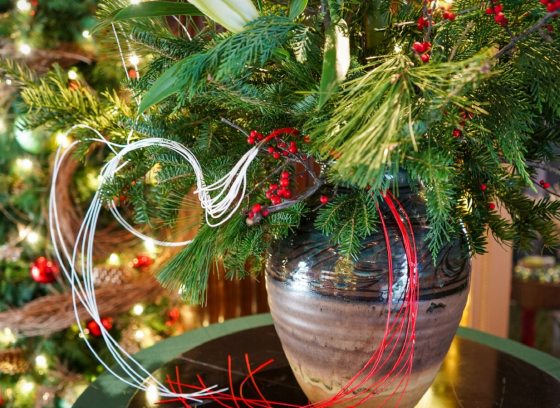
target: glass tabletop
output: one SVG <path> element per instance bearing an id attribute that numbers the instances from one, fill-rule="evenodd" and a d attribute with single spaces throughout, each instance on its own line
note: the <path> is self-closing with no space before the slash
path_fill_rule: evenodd
<path id="1" fill-rule="evenodd" d="M 560 407 L 560 381 L 539 368 L 503 351 L 460 337 L 456 337 L 435 381 L 416 408 L 444 408 L 537 407 Z M 154 375 L 164 381 L 169 377 L 174 385 L 179 379 L 182 384 L 199 385 L 199 378 L 207 385 L 219 384 L 226 387 L 231 383 L 238 396 L 241 387 L 245 398 L 258 398 L 257 392 L 248 379 L 247 356 L 252 369 L 273 358 L 272 363 L 254 375 L 255 381 L 261 393 L 270 401 L 306 405 L 307 399 L 300 389 L 290 369 L 273 326 L 267 325 L 262 327 L 250 328 L 210 340 L 184 353 L 179 357 L 165 364 Z M 128 408 L 142 408 L 154 406 L 177 408 L 186 406 L 180 402 L 162 403 L 162 399 L 138 391 L 129 401 Z M 210 400 L 190 406 L 218 407 L 224 406 Z M 232 361 L 228 370 L 228 355 Z"/>

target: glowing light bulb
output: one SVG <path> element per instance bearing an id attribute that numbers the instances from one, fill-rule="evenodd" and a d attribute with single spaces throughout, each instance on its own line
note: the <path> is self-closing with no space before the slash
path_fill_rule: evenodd
<path id="1" fill-rule="evenodd" d="M 18 0 L 16 4 L 16 8 L 20 11 L 23 12 L 27 12 L 31 10 L 32 5 L 26 0 Z"/>
<path id="2" fill-rule="evenodd" d="M 34 389 L 35 385 L 33 382 L 24 379 L 20 381 L 19 386 L 20 389 L 23 394 L 27 394 L 31 393 Z"/>
<path id="3" fill-rule="evenodd" d="M 82 32 L 82 36 L 87 39 L 91 38 L 91 32 L 89 30 L 85 30 Z"/>
<path id="4" fill-rule="evenodd" d="M 17 340 L 12 330 L 11 329 L 7 327 L 0 331 L 0 344 L 11 345 L 9 344 L 14 344 Z"/>
<path id="5" fill-rule="evenodd" d="M 156 404 L 158 403 L 160 398 L 159 393 L 159 391 L 156 385 L 152 383 L 147 386 L 145 394 L 146 398 L 146 401 L 150 404 Z"/>
<path id="6" fill-rule="evenodd" d="M 397 43 L 394 47 L 394 52 L 397 53 L 401 53 L 402 51 L 402 47 L 398 44 Z"/>
<path id="7" fill-rule="evenodd" d="M 71 80 L 76 80 L 78 77 L 78 73 L 74 70 L 69 70 L 68 73 L 68 78 Z"/>
<path id="8" fill-rule="evenodd" d="M 129 57 L 129 59 L 131 64 L 136 66 L 137 65 L 140 63 L 140 57 L 135 54 L 134 54 Z"/>
<path id="9" fill-rule="evenodd" d="M 29 159 L 25 158 L 21 158 L 16 160 L 16 165 L 18 168 L 20 170 L 24 172 L 28 172 L 32 170 L 33 166 L 33 162 Z"/>
<path id="10" fill-rule="evenodd" d="M 57 133 L 55 137 L 55 141 L 57 145 L 63 148 L 65 148 L 69 146 L 71 142 L 71 139 L 64 133 Z"/>
<path id="11" fill-rule="evenodd" d="M 27 56 L 28 55 L 30 55 L 32 51 L 32 49 L 30 45 L 26 43 L 21 43 L 18 48 L 20 53 Z"/>
<path id="12" fill-rule="evenodd" d="M 39 354 L 41 355 L 37 355 L 35 359 L 35 367 L 40 371 L 46 371 L 48 367 L 48 361 L 45 355 Z"/>
<path id="13" fill-rule="evenodd" d="M 108 264 L 114 266 L 118 266 L 121 264 L 121 260 L 119 255 L 115 253 L 111 253 L 107 261 Z"/>
<path id="14" fill-rule="evenodd" d="M 142 1 L 140 0 L 130 0 L 130 3 L 134 5 L 138 4 Z"/>
<path id="15" fill-rule="evenodd" d="M 5 82 L 7 86 L 11 86 L 13 82 L 10 78 L 9 78 L 5 80 Z"/>
<path id="16" fill-rule="evenodd" d="M 133 306 L 132 310 L 132 314 L 138 316 L 142 315 L 142 314 L 144 311 L 144 306 L 141 304 L 137 304 Z"/>
<path id="17" fill-rule="evenodd" d="M 35 231 L 31 231 L 27 234 L 26 238 L 27 242 L 32 245 L 34 245 L 38 243 L 40 239 L 40 235 L 36 232 Z"/>
<path id="18" fill-rule="evenodd" d="M 144 246 L 146 250 L 147 251 L 151 254 L 155 254 L 153 253 L 157 252 L 157 248 L 153 240 L 151 239 L 148 239 L 144 240 Z"/>
<path id="19" fill-rule="evenodd" d="M 145 338 L 146 334 L 142 329 L 139 329 L 135 331 L 134 337 L 137 342 L 139 342 L 143 340 Z"/>

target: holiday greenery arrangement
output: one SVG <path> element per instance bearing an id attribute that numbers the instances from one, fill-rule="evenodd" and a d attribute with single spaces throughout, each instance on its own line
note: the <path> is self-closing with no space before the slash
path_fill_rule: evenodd
<path id="1" fill-rule="evenodd" d="M 170 230 L 198 226 L 198 235 L 157 274 L 162 284 L 179 290 L 188 301 L 204 304 L 209 275 L 223 264 L 229 278 L 261 272 L 270 244 L 291 234 L 305 218 L 338 247 L 338 252 L 350 261 L 359 256 L 364 238 L 382 228 L 378 207 L 398 196 L 399 182 L 404 179 L 424 199 L 429 225 L 427 240 L 434 261 L 443 247 L 465 235 L 471 254 L 484 252 L 489 231 L 500 241 L 523 249 L 539 237 L 546 246 L 558 246 L 559 238 L 555 220 L 560 219 L 560 201 L 555 201 L 555 187 L 546 180 L 537 180 L 536 171 L 556 156 L 560 139 L 559 26 L 560 2 L 556 0 L 461 1 L 329 0 L 177 2 L 148 1 L 130 5 L 126 0 L 106 1 L 100 3 L 98 36 L 109 40 L 105 45 L 120 55 L 127 75 L 127 91 L 106 90 L 98 92 L 76 77 L 69 86 L 66 72 L 56 67 L 42 78 L 20 65 L 5 61 L 1 66 L 6 79 L 20 86 L 26 126 L 55 132 L 72 130 L 69 135 L 80 142 L 77 155 L 89 163 L 102 138 L 92 142 L 92 129 L 112 144 L 109 160 L 118 155 L 116 149 L 145 141 L 145 148 L 131 150 L 119 170 L 103 182 L 101 197 L 106 207 L 119 210 L 140 227 L 168 235 Z M 194 194 L 226 186 L 227 207 L 203 200 L 204 214 L 193 214 Z M 186 146 L 204 170 L 204 184 L 201 189 L 200 173 L 168 146 Z M 542 189 L 545 198 L 535 200 L 523 194 L 526 189 Z M 231 169 L 239 178 L 230 180 Z"/>
<path id="2" fill-rule="evenodd" d="M 67 81 L 56 70 L 38 82 L 16 66 L 7 66 L 4 74 L 25 85 L 22 96 L 30 111 L 29 126 L 43 125 L 53 131 L 66 130 L 69 122 L 89 124 L 115 142 L 125 142 L 132 126 L 135 139 L 156 136 L 177 140 L 191 148 L 214 181 L 220 178 L 252 144 L 261 143 L 266 151 L 252 165 L 247 176 L 250 188 L 237 215 L 216 229 L 203 224 L 196 239 L 158 274 L 163 284 L 182 289 L 188 300 L 203 301 L 207 277 L 214 262 L 222 260 L 232 276 L 260 270 L 268 244 L 297 226 L 304 214 L 316 210 L 316 227 L 332 238 L 349 258 L 358 252 L 361 240 L 377 226 L 375 206 L 384 190 L 397 188 L 394 175 L 401 169 L 422 186 L 431 227 L 429 241 L 433 253 L 465 230 L 472 253 L 484 252 L 488 229 L 500 240 L 523 248 L 539 235 L 547 246 L 558 245 L 558 236 L 553 221 L 560 216 L 560 204 L 548 198 L 534 201 L 523 194 L 524 188 L 551 190 L 546 180 L 535 181 L 534 170 L 552 157 L 560 136 L 558 100 L 558 3 L 553 1 L 455 2 L 383 1 L 259 2 L 257 8 L 241 1 L 242 24 L 227 29 L 232 9 L 218 5 L 209 11 L 197 3 L 147 2 L 136 5 L 110 1 L 101 5 L 102 30 L 109 22 L 117 23 L 136 53 L 147 56 L 146 75 L 128 82 L 131 94 L 143 97 L 136 108 L 129 105 L 136 100 L 113 93 L 95 94 L 85 86 L 75 91 L 60 86 Z M 170 153 L 154 148 L 132 154 L 128 165 L 103 193 L 107 201 L 125 194 L 135 222 L 173 226 L 184 201 L 195 185 L 192 169 Z M 263 142 L 263 135 L 287 127 L 291 129 Z M 311 188 L 294 190 L 304 174 Z M 344 194 L 336 194 L 336 185 L 350 187 Z M 310 201 L 311 193 L 322 188 L 323 194 Z M 76 137 L 87 138 L 87 132 L 76 130 Z M 183 20 L 160 17 L 181 14 Z"/>
<path id="3" fill-rule="evenodd" d="M 188 300 L 204 301 L 205 282 L 214 262 L 221 261 L 232 276 L 261 270 L 267 246 L 297 226 L 304 215 L 315 211 L 315 227 L 330 237 L 350 259 L 358 253 L 361 240 L 377 227 L 376 206 L 385 190 L 398 190 L 395 175 L 402 169 L 418 184 L 426 203 L 430 225 L 429 244 L 433 253 L 465 231 L 472 253 L 484 252 L 488 230 L 499 240 L 522 248 L 539 236 L 548 247 L 559 244 L 554 220 L 560 216 L 560 204 L 548 197 L 537 201 L 522 194 L 526 188 L 551 190 L 546 180 L 535 180 L 535 168 L 547 165 L 560 138 L 558 63 L 560 48 L 557 38 L 559 5 L 556 1 L 370 1 L 333 1 L 241 2 L 206 6 L 202 3 L 147 2 L 137 5 L 106 1 L 101 10 L 104 23 L 116 23 L 130 34 L 129 41 L 151 58 L 141 79 L 129 82 L 132 94 L 141 97 L 138 108 L 120 112 L 107 123 L 85 116 L 75 118 L 92 124 L 114 142 L 123 142 L 127 128 L 134 127 L 134 138 L 161 137 L 179 141 L 191 149 L 213 181 L 218 180 L 252 145 L 259 144 L 262 152 L 247 171 L 248 187 L 239 211 L 228 221 L 215 229 L 203 223 L 196 238 L 158 276 L 165 285 L 182 288 Z M 174 155 L 155 147 L 135 154 L 103 194 L 108 200 L 125 192 L 137 222 L 157 221 L 173 226 L 184 197 L 196 187 L 192 169 Z M 48 121 L 50 113 L 37 97 L 26 100 L 35 113 Z M 155 168 L 156 186 L 148 186 L 144 175 Z M 119 101 L 107 97 L 104 108 L 113 112 Z M 162 15 L 183 15 L 179 28 L 170 18 L 162 19 Z M 242 17 L 238 24 L 231 23 L 234 14 Z M 349 188 L 338 194 L 337 186 Z"/>

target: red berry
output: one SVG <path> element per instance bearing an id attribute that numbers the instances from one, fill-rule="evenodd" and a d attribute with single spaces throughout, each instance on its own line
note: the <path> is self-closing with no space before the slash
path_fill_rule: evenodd
<path id="1" fill-rule="evenodd" d="M 271 198 L 272 194 L 272 192 L 271 191 L 267 191 L 265 194 L 266 198 L 269 199 Z"/>
<path id="2" fill-rule="evenodd" d="M 101 322 L 103 326 L 106 330 L 110 330 L 113 326 L 113 319 L 110 317 L 106 317 L 101 319 Z"/>
<path id="3" fill-rule="evenodd" d="M 272 191 L 274 191 L 278 189 L 278 184 L 274 184 L 276 183 L 272 184 L 269 186 L 269 190 Z"/>
<path id="4" fill-rule="evenodd" d="M 457 138 L 461 136 L 462 135 L 462 131 L 461 130 L 456 128 L 455 130 L 454 128 L 452 135 L 453 133 L 453 137 Z"/>
<path id="5" fill-rule="evenodd" d="M 454 21 L 456 19 L 456 15 L 452 12 L 448 12 L 447 17 L 446 19 L 450 21 Z"/>
<path id="6" fill-rule="evenodd" d="M 289 149 L 290 153 L 295 154 L 298 152 L 297 144 L 296 143 L 292 141 L 290 144 Z"/>
<path id="7" fill-rule="evenodd" d="M 423 48 L 423 52 L 429 51 L 431 49 L 432 45 L 432 43 L 428 41 L 426 41 L 422 43 Z"/>
<path id="8" fill-rule="evenodd" d="M 269 210 L 265 208 L 265 209 L 262 210 L 262 215 L 263 217 L 267 217 L 269 214 Z"/>
<path id="9" fill-rule="evenodd" d="M 328 203 L 329 200 L 327 196 L 326 195 L 322 195 L 320 198 L 320 202 L 324 205 Z"/>
<path id="10" fill-rule="evenodd" d="M 492 211 L 493 210 L 497 207 L 496 206 L 494 203 L 489 203 L 488 205 L 488 209 Z"/>
<path id="11" fill-rule="evenodd" d="M 249 211 L 247 214 L 247 218 L 249 219 L 253 219 L 255 215 L 253 211 Z"/>
<path id="12" fill-rule="evenodd" d="M 247 139 L 247 143 L 250 144 L 255 144 L 255 139 L 253 137 L 249 136 Z"/>
<path id="13" fill-rule="evenodd" d="M 551 184 L 547 182 L 543 183 L 542 187 L 545 189 L 547 189 L 551 187 Z"/>
<path id="14" fill-rule="evenodd" d="M 271 199 L 271 201 L 273 205 L 277 205 L 281 203 L 282 202 L 281 198 L 277 196 L 273 196 Z"/>
<path id="15" fill-rule="evenodd" d="M 419 54 L 424 52 L 424 45 L 422 43 L 418 42 L 414 42 L 412 46 L 413 49 L 416 53 L 420 53 Z"/>
<path id="16" fill-rule="evenodd" d="M 267 149 L 270 154 L 273 154 L 275 151 L 274 147 L 270 146 L 269 145 L 268 149 Z"/>
<path id="17" fill-rule="evenodd" d="M 482 191 L 486 191 L 487 189 L 487 185 L 483 183 L 483 184 L 480 185 L 481 192 Z"/>
<path id="18" fill-rule="evenodd" d="M 282 153 L 283 156 L 288 156 L 289 154 L 290 153 L 286 150 L 282 151 Z"/>
<path id="19" fill-rule="evenodd" d="M 275 151 L 271 154 L 273 154 L 273 158 L 278 160 L 279 158 L 280 160 L 281 155 L 277 152 Z"/>
<path id="20" fill-rule="evenodd" d="M 421 60 L 425 63 L 428 63 L 430 60 L 430 55 L 428 54 L 424 54 L 420 56 Z"/>
<path id="21" fill-rule="evenodd" d="M 86 326 L 89 331 L 89 333 L 95 337 L 100 337 L 102 333 L 101 334 L 101 329 L 97 322 L 96 322 L 93 320 L 92 320 L 88 322 Z"/>
<path id="22" fill-rule="evenodd" d="M 502 12 L 503 10 L 503 5 L 501 4 L 499 4 L 494 7 L 494 11 L 496 14 Z"/>
<path id="23" fill-rule="evenodd" d="M 257 203 L 253 205 L 252 210 L 253 213 L 260 213 L 262 209 L 262 208 L 261 204 Z"/>
<path id="24" fill-rule="evenodd" d="M 493 7 L 488 7 L 486 10 L 486 14 L 489 15 L 490 15 L 494 14 L 494 10 Z"/>
<path id="25" fill-rule="evenodd" d="M 252 139 L 256 139 L 257 138 L 259 134 L 260 133 L 255 130 L 252 130 L 250 133 L 249 137 L 254 138 Z"/>
<path id="26" fill-rule="evenodd" d="M 279 148 L 281 149 L 286 147 L 287 146 L 286 143 L 282 142 L 281 142 L 279 143 L 278 144 L 278 148 Z"/>
<path id="27" fill-rule="evenodd" d="M 429 24 L 428 20 L 421 16 L 417 21 L 417 26 L 419 30 L 421 30 L 428 26 Z"/>
<path id="28" fill-rule="evenodd" d="M 289 199 L 292 197 L 292 193 L 291 190 L 287 189 L 286 189 L 283 196 L 284 198 Z"/>
<path id="29" fill-rule="evenodd" d="M 280 181 L 280 185 L 283 187 L 287 187 L 291 184 L 290 183 L 289 179 L 283 178 Z"/>
<path id="30" fill-rule="evenodd" d="M 544 185 L 545 182 L 542 178 L 539 182 L 539 183 L 541 186 Z"/>
<path id="31" fill-rule="evenodd" d="M 287 171 L 282 171 L 281 174 L 281 179 L 289 179 L 290 177 L 290 173 Z"/>
<path id="32" fill-rule="evenodd" d="M 494 17 L 495 22 L 503 26 L 507 24 L 508 21 L 503 12 L 497 12 Z"/>

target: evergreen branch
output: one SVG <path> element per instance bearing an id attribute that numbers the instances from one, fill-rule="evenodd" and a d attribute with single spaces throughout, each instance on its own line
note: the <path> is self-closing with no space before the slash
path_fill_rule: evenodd
<path id="1" fill-rule="evenodd" d="M 530 35 L 539 30 L 546 25 L 550 19 L 560 16 L 560 10 L 556 10 L 548 13 L 544 16 L 536 23 L 532 26 L 523 32 L 515 36 L 513 36 L 509 43 L 500 49 L 494 56 L 495 59 L 499 59 L 505 54 L 514 48 L 518 42 L 522 41 L 528 38 Z"/>

